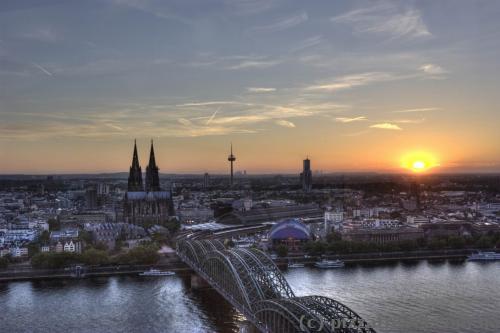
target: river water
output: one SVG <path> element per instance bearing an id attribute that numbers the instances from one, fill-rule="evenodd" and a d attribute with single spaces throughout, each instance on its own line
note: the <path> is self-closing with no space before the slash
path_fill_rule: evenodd
<path id="1" fill-rule="evenodd" d="M 213 290 L 190 291 L 188 277 L 174 276 L 153 278 L 141 277 L 118 277 L 76 280 L 62 280 L 0 283 L 0 332 L 106 332 L 238 332 L 247 325 L 242 317 Z M 413 263 L 399 263 L 370 266 L 355 265 L 341 269 L 324 270 L 305 268 L 289 270 L 284 274 L 297 295 L 321 295 L 334 298 L 355 310 L 380 333 L 425 333 L 500 333 L 500 262 L 482 263 L 420 261 Z"/>

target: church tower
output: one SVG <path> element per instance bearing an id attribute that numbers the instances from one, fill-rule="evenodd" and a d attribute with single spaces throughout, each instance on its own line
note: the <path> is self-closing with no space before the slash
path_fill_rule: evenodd
<path id="1" fill-rule="evenodd" d="M 160 191 L 159 173 L 159 169 L 156 164 L 155 157 L 154 149 L 153 145 L 153 141 L 151 139 L 151 148 L 150 152 L 149 163 L 147 167 L 146 166 L 145 190 L 148 192 L 153 192 Z"/>
<path id="2" fill-rule="evenodd" d="M 134 192 L 143 191 L 142 175 L 142 171 L 140 166 L 139 163 L 137 149 L 136 142 L 134 139 L 134 150 L 133 155 L 132 164 L 130 168 L 128 182 L 128 191 L 130 192 Z"/>

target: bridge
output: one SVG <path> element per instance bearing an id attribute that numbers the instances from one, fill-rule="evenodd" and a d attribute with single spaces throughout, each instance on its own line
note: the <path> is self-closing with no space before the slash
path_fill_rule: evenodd
<path id="1" fill-rule="evenodd" d="M 261 251 L 256 249 L 247 249 L 239 248 L 227 249 L 219 239 L 203 239 L 186 237 L 177 240 L 177 253 L 182 260 L 251 322 L 260 331 L 265 333 L 322 332 L 328 332 L 357 333 L 362 332 L 375 333 L 374 329 L 369 326 L 361 317 L 348 307 L 333 299 L 321 296 L 296 296 L 286 280 L 271 258 Z"/>

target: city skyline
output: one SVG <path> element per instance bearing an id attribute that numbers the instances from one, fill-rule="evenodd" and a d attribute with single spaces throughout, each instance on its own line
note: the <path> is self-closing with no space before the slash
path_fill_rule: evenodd
<path id="1" fill-rule="evenodd" d="M 103 0 L 82 3 L 49 1 L 3 2 L 0 6 L 0 87 L 0 174 L 34 174 L 124 172 L 129 166 L 131 141 L 137 137 L 140 161 L 148 161 L 148 142 L 154 138 L 156 157 L 161 173 L 228 173 L 227 146 L 233 141 L 238 157 L 237 170 L 246 170 L 250 173 L 299 173 L 303 159 L 308 155 L 314 163 L 314 169 L 329 172 L 365 171 L 402 172 L 411 168 L 432 166 L 430 172 L 500 172 L 500 134 L 497 130 L 500 80 L 494 68 L 498 67 L 500 4 L 459 1 L 400 3 L 385 1 L 290 3 L 279 1 L 219 1 L 207 2 Z"/>

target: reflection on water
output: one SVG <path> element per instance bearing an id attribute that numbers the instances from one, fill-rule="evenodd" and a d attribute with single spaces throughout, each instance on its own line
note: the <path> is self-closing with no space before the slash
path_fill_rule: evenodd
<path id="1" fill-rule="evenodd" d="M 9 283 L 0 283 L 0 320 L 2 332 L 227 332 L 237 332 L 245 325 L 244 320 L 222 297 L 212 290 L 191 290 L 189 276 L 174 276 L 157 278 L 119 277 L 78 280 L 59 280 Z M 314 294 L 332 297 L 354 309 L 380 332 L 393 333 L 408 332 L 473 333 L 491 333 L 500 331 L 500 263 L 429 262 L 423 261 L 365 266 L 351 266 L 343 269 L 323 270 L 306 268 L 289 270 L 285 274 L 296 294 L 301 295 Z"/>

